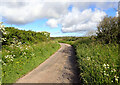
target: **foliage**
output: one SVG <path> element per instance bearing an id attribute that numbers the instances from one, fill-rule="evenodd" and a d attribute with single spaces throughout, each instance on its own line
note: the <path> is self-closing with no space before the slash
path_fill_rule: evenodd
<path id="1" fill-rule="evenodd" d="M 36 44 L 21 44 L 21 42 L 16 43 L 18 44 L 13 44 L 9 46 L 3 47 L 2 52 L 2 66 L 3 64 L 2 71 L 2 83 L 14 83 L 18 78 L 22 77 L 22 76 L 30 71 L 46 60 L 46 59 L 59 49 L 60 45 L 58 43 L 54 42 L 50 42 L 52 41 L 48 42 L 44 42 Z"/>
<path id="2" fill-rule="evenodd" d="M 120 24 L 119 25 L 117 17 L 105 17 L 99 24 L 97 28 L 98 28 L 97 32 L 97 36 L 86 37 L 75 39 L 74 40 L 67 37 L 67 39 L 63 38 L 59 39 L 56 39 L 60 41 L 59 42 L 72 44 L 75 49 L 77 58 L 78 66 L 80 70 L 80 75 L 81 83 L 84 84 L 94 84 L 113 83 L 120 83 L 120 61 L 119 57 L 118 48 L 120 49 L 120 45 L 118 44 L 120 39 L 119 34 L 120 36 L 120 29 L 118 29 Z"/>
<path id="3" fill-rule="evenodd" d="M 65 43 L 73 45 L 75 43 L 80 41 L 78 40 L 84 40 L 85 41 L 86 40 L 87 42 L 88 38 L 89 37 L 56 37 L 52 39 L 59 41 L 57 42 L 61 43 Z"/>
<path id="4" fill-rule="evenodd" d="M 33 69 L 46 60 L 46 59 L 60 48 L 60 44 L 59 46 L 58 42 L 52 41 L 50 41 L 50 33 L 46 32 L 35 32 L 31 31 L 19 30 L 13 27 L 4 27 L 1 22 L 0 24 L 0 31 L 1 35 L 0 36 L 1 40 L 0 41 L 2 44 L 2 53 L 1 52 L 0 50 L 0 55 L 3 54 L 0 57 L 1 58 L 0 61 L 1 64 L 0 65 L 2 64 L 2 66 L 0 66 L 0 71 L 2 68 L 2 84 L 5 83 L 14 83 L 17 79 L 21 77 Z"/>
<path id="5" fill-rule="evenodd" d="M 35 43 L 49 40 L 50 36 L 50 33 L 46 32 L 39 32 L 29 31 L 31 30 L 27 31 L 23 30 L 19 30 L 13 27 L 5 27 L 4 31 L 5 30 L 6 31 L 2 32 L 3 38 L 4 39 L 2 43 L 2 45 L 8 45 L 15 44 L 13 43 L 17 41 L 17 40 L 22 43 L 29 43 L 27 42 L 31 43 Z"/>
<path id="6" fill-rule="evenodd" d="M 98 28 L 97 37 L 97 39 L 107 44 L 110 43 L 112 43 L 117 42 L 118 44 L 118 36 L 119 38 L 118 33 L 119 33 L 118 28 L 118 18 L 116 17 L 105 17 L 99 24 L 97 28 Z"/>
<path id="7" fill-rule="evenodd" d="M 85 37 L 79 38 L 76 40 L 71 42 L 71 41 L 68 40 L 70 39 L 60 39 L 60 41 L 58 42 L 66 43 L 70 44 L 75 48 L 76 54 L 78 65 L 78 67 L 80 71 L 79 73 L 81 82 L 83 84 L 94 84 L 92 83 L 96 84 L 111 83 L 109 84 L 114 83 L 119 83 L 120 81 L 120 77 L 119 79 L 120 74 L 119 69 L 120 66 L 118 58 L 119 54 L 118 56 L 118 44 L 112 43 L 114 44 L 104 44 L 100 42 L 96 41 L 96 37 L 92 36 L 93 37 Z"/>
<path id="8" fill-rule="evenodd" d="M 77 63 L 78 61 L 80 71 L 80 75 L 81 79 L 80 77 L 82 83 L 90 83 L 88 84 L 96 83 L 94 84 L 100 83 L 98 84 L 107 83 L 118 83 L 120 78 L 119 77 L 120 75 L 119 70 L 120 64 L 119 66 L 118 55 L 118 44 L 105 44 L 107 45 L 103 44 L 97 43 L 89 40 L 88 42 L 86 41 L 82 41 L 84 40 L 80 41 L 80 40 L 73 44 L 74 48 L 75 47 L 78 60 Z"/>

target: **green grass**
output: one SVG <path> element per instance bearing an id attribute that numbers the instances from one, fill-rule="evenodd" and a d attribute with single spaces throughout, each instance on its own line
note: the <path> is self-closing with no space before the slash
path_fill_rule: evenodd
<path id="1" fill-rule="evenodd" d="M 63 41 L 57 41 L 60 43 L 64 43 L 71 44 L 71 45 L 75 42 L 73 41 L 65 41 L 61 40 Z"/>
<path id="2" fill-rule="evenodd" d="M 60 39 L 59 42 L 66 43 L 70 44 L 75 48 L 76 54 L 78 65 L 79 70 L 80 72 L 79 71 L 80 80 L 82 84 L 94 84 L 92 83 L 96 84 L 111 83 L 109 84 L 114 83 L 120 83 L 120 67 L 119 69 L 120 65 L 120 62 L 118 58 L 119 57 L 118 52 L 118 46 L 119 48 L 118 44 L 103 44 L 100 42 L 93 40 L 95 39 L 85 38 L 80 38 L 74 41 L 71 41 L 67 39 Z"/>
<path id="3" fill-rule="evenodd" d="M 2 70 L 2 83 L 14 83 L 17 79 L 21 77 L 35 68 L 43 62 L 48 58 L 60 48 L 60 46 L 57 42 L 53 42 L 52 41 L 48 42 L 44 42 L 35 44 L 21 44 L 19 43 L 8 46 L 4 46 L 2 50 L 2 58 L 3 62 L 2 60 L 3 65 Z"/>
<path id="4" fill-rule="evenodd" d="M 74 46 L 75 47 L 78 60 L 77 63 L 78 61 L 80 72 L 81 82 L 86 83 L 100 83 L 98 84 L 107 83 L 118 83 L 119 81 L 120 72 L 119 74 L 118 53 L 118 44 L 102 44 L 91 42 L 93 43 L 82 43 L 78 42 L 80 43 L 75 43 Z"/>

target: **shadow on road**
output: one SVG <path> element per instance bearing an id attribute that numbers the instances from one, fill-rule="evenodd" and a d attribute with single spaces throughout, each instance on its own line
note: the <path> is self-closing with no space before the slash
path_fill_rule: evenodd
<path id="1" fill-rule="evenodd" d="M 64 68 L 70 70 L 73 74 L 72 76 L 70 73 L 70 76 L 69 73 L 66 73 L 62 72 L 65 74 L 69 75 L 68 77 L 70 77 L 71 81 L 70 79 L 71 83 L 80 83 L 80 79 L 79 74 L 80 71 L 78 67 L 77 58 L 75 54 L 75 49 L 71 46 L 67 47 L 65 47 L 65 49 L 61 51 L 62 54 L 66 53 L 64 54 L 70 54 L 68 57 L 67 61 L 66 62 L 70 65 L 68 66 L 64 66 Z M 69 68 L 69 66 L 70 66 L 70 67 Z"/>

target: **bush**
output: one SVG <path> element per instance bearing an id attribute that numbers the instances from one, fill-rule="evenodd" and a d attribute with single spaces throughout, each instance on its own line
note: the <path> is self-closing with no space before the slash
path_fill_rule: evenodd
<path id="1" fill-rule="evenodd" d="M 12 44 L 16 41 L 18 40 L 19 42 L 26 43 L 27 42 L 32 43 L 46 41 L 50 39 L 49 36 L 50 38 L 50 33 L 46 32 L 39 32 L 29 31 L 31 30 L 27 31 L 23 30 L 19 30 L 13 27 L 5 27 L 5 32 L 2 32 L 3 38 L 7 40 L 4 40 L 2 43 L 2 45 L 8 45 Z"/>
<path id="2" fill-rule="evenodd" d="M 119 38 L 118 33 L 119 33 L 118 28 L 118 18 L 116 17 L 105 17 L 99 24 L 97 28 L 98 28 L 97 36 L 97 40 L 99 40 L 107 44 L 110 43 L 116 43 L 117 42 L 118 44 L 118 36 Z"/>

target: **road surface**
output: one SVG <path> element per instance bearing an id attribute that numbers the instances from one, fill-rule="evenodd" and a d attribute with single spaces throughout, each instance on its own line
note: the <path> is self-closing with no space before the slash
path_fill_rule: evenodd
<path id="1" fill-rule="evenodd" d="M 16 83 L 79 83 L 79 80 L 77 70 L 78 70 L 76 66 L 75 55 L 74 49 L 73 49 L 71 45 L 62 43 L 60 43 L 61 47 L 58 51 L 51 56 L 44 62 L 41 64 L 36 68 L 21 78 L 16 81 Z"/>

